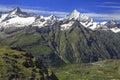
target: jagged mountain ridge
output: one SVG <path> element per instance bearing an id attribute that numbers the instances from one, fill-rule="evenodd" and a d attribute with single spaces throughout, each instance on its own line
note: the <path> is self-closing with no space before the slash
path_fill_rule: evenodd
<path id="1" fill-rule="evenodd" d="M 89 23 L 90 20 L 92 23 L 92 19 L 88 18 L 85 17 L 86 20 L 82 22 L 81 16 L 81 13 L 80 15 L 76 10 L 74 11 L 64 19 L 62 20 L 54 16 L 48 17 L 39 16 L 39 17 L 34 16 L 36 23 L 33 24 L 22 26 L 20 24 L 18 28 L 14 23 L 14 27 L 12 26 L 13 27 L 8 26 L 7 28 L 1 28 L 0 31 L 0 40 L 1 42 L 13 47 L 18 47 L 28 52 L 34 53 L 32 54 L 37 57 L 42 57 L 43 61 L 50 61 L 50 64 L 54 65 L 58 65 L 62 63 L 71 63 L 88 62 L 92 62 L 107 59 L 119 59 L 120 57 L 120 42 L 119 44 L 120 37 L 120 33 L 116 33 L 116 34 L 110 31 L 110 25 L 108 29 L 99 28 L 95 30 L 91 30 L 90 28 L 86 27 L 85 27 L 83 23 Z M 79 14 L 77 17 L 74 16 L 74 17 L 71 18 L 71 16 L 74 12 Z M 102 25 L 107 23 L 105 22 L 106 23 L 102 23 Z M 113 26 L 114 25 L 112 21 Z"/>
<path id="2" fill-rule="evenodd" d="M 10 30 L 9 28 L 7 31 L 7 29 L 0 32 L 1 42 L 4 43 L 5 43 L 13 47 L 19 47 L 25 51 L 33 53 L 34 56 L 43 58 L 43 62 L 44 60 L 45 62 L 47 58 L 49 62 L 50 61 L 49 65 L 58 65 L 62 63 L 71 63 L 88 62 L 92 62 L 107 59 L 119 59 L 120 57 L 120 44 L 119 42 L 120 38 L 120 34 L 118 33 L 116 34 L 110 31 L 99 30 L 93 31 L 89 29 L 84 27 L 83 25 L 79 24 L 79 21 L 77 21 L 67 30 L 61 31 L 60 27 L 60 23 L 57 23 L 51 26 L 41 27 L 43 28 L 34 27 L 30 26 L 28 27 Z"/>
<path id="3" fill-rule="evenodd" d="M 76 20 L 80 22 L 80 25 L 81 23 L 84 27 L 94 30 L 104 30 L 108 31 L 108 30 L 116 33 L 119 32 L 120 32 L 119 23 L 117 23 L 109 25 L 110 24 L 110 20 L 109 22 L 94 22 L 94 20 L 93 19 L 88 17 L 88 16 L 82 14 L 76 10 L 75 10 L 64 18 L 63 19 L 59 18 L 54 15 L 48 16 L 49 17 L 38 16 L 26 13 L 27 12 L 22 12 L 18 6 L 17 8 L 16 8 L 11 11 L 4 13 L 0 14 L 1 18 L 0 16 L 0 26 L 1 28 L 16 27 L 23 27 L 31 25 L 31 26 L 35 26 L 40 27 L 38 28 L 45 27 L 51 25 L 52 25 L 57 22 L 64 22 L 61 25 L 61 30 L 65 30 L 69 29 L 73 24 L 75 19 Z M 113 22 L 115 22 L 114 20 Z"/>

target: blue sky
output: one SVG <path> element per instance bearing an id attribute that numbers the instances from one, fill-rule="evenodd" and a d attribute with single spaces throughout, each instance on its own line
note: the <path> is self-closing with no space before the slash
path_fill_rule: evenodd
<path id="1" fill-rule="evenodd" d="M 80 12 L 93 18 L 96 20 L 120 20 L 120 1 L 118 0 L 0 0 L 0 11 L 9 11 L 16 7 L 20 7 L 23 11 L 27 11 L 27 12 L 39 14 L 43 15 L 47 15 L 54 14 L 60 17 L 62 17 L 73 11 L 75 9 L 76 9 Z"/>

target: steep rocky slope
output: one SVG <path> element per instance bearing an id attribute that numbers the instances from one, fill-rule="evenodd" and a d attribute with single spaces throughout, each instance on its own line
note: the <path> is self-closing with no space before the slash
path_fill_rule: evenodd
<path id="1" fill-rule="evenodd" d="M 1 41 L 2 42 L 14 47 L 19 47 L 28 52 L 34 53 L 33 54 L 34 56 L 39 57 L 44 56 L 48 58 L 44 58 L 50 60 L 51 62 L 55 62 L 55 64 L 60 64 L 64 62 L 66 63 L 70 63 L 87 62 L 92 62 L 101 60 L 106 59 L 119 59 L 120 57 L 120 44 L 119 42 L 120 38 L 120 34 L 118 33 L 114 33 L 110 31 L 106 31 L 100 30 L 93 31 L 89 29 L 86 28 L 80 24 L 79 23 L 79 22 L 75 20 L 74 22 L 75 22 L 70 28 L 69 30 L 61 31 L 60 28 L 60 23 L 57 23 L 51 26 L 47 26 L 43 28 L 34 27 L 30 26 L 25 28 L 17 28 L 14 30 L 6 29 L 2 31 L 0 37 L 2 38 Z"/>
<path id="2" fill-rule="evenodd" d="M 107 59 L 119 59 L 120 57 L 120 42 L 119 23 L 113 21 L 101 23 L 95 23 L 95 25 L 94 25 L 94 20 L 80 13 L 76 10 L 75 10 L 64 18 L 60 20 L 60 19 L 53 15 L 49 17 L 37 16 L 29 14 L 23 12 L 18 8 L 17 8 L 9 12 L 1 14 L 1 16 L 0 20 L 1 20 L 0 24 L 4 25 L 0 25 L 0 41 L 3 43 L 12 47 L 20 48 L 25 51 L 30 52 L 36 57 L 42 58 L 40 59 L 43 60 L 45 64 L 50 65 L 59 65 L 65 63 L 73 63 L 88 62 L 92 62 Z M 18 16 L 23 22 L 23 26 L 20 20 L 17 21 L 15 20 Z M 35 19 L 26 19 L 31 17 Z M 24 18 L 25 21 L 23 21 L 23 18 Z M 98 25 L 99 26 L 94 26 L 96 25 Z M 24 23 L 24 22 L 26 22 L 28 23 Z M 95 27 L 94 28 L 94 29 L 91 28 Z"/>

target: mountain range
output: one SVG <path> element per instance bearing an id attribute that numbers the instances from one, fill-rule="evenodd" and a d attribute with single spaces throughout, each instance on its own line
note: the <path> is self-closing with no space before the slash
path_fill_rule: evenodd
<path id="1" fill-rule="evenodd" d="M 52 25 L 57 22 L 61 22 L 60 27 L 61 25 L 61 30 L 66 30 L 70 28 L 74 23 L 76 21 L 77 21 L 85 27 L 93 30 L 99 30 L 97 29 L 111 31 L 116 33 L 119 32 L 120 32 L 120 23 L 116 23 L 118 22 L 112 20 L 107 22 L 95 22 L 93 18 L 89 18 L 88 16 L 82 14 L 76 10 L 75 10 L 68 15 L 67 14 L 65 18 L 60 18 L 54 15 L 51 15 L 47 17 L 34 15 L 35 14 L 31 14 L 24 12 L 23 13 L 19 7 L 18 7 L 16 8 L 11 11 L 3 13 L 0 14 L 0 24 L 1 28 L 16 27 L 23 27 L 31 25 L 32 26 L 36 26 L 40 28 L 43 27 L 50 25 Z"/>
<path id="2" fill-rule="evenodd" d="M 65 63 L 78 63 L 83 62 L 85 63 L 97 61 L 107 59 L 119 59 L 120 57 L 120 23 L 112 20 L 107 22 L 95 22 L 94 19 L 90 18 L 87 16 L 82 14 L 76 10 L 62 18 L 56 17 L 58 16 L 53 15 L 46 17 L 28 13 L 26 12 L 22 12 L 20 8 L 18 7 L 8 12 L 1 12 L 0 15 L 0 41 L 5 44 L 11 46 L 12 48 L 21 49 L 32 53 L 35 57 L 39 57 L 45 64 L 50 65 L 59 65 Z"/>

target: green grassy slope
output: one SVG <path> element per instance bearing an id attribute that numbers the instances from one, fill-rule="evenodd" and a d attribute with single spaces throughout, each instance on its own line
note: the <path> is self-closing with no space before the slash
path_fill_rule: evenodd
<path id="1" fill-rule="evenodd" d="M 6 46 L 0 45 L 0 80 L 37 80 L 35 79 L 42 80 L 58 80 L 57 78 L 51 70 L 46 67 L 40 62 L 32 56 L 32 54 L 20 51 L 14 50 L 13 51 L 10 47 Z"/>
<path id="2" fill-rule="evenodd" d="M 57 68 L 53 68 L 53 70 L 56 74 L 59 79 L 62 80 L 120 80 L 120 60 L 104 60 L 106 61 L 101 61 L 93 63 L 79 64 L 69 64 L 65 66 Z"/>

